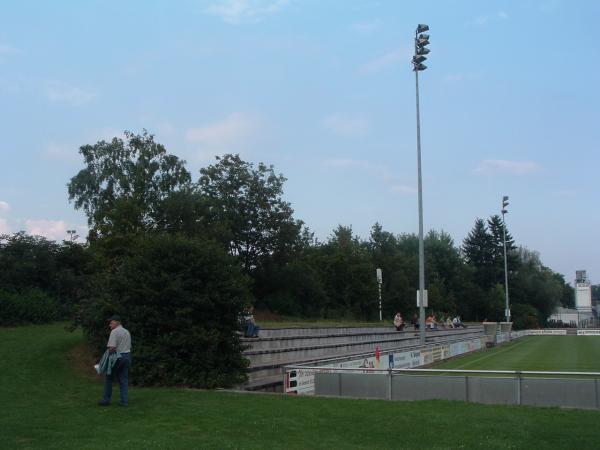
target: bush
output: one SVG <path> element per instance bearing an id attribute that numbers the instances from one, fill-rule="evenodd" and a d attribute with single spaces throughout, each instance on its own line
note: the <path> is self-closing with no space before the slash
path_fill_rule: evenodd
<path id="1" fill-rule="evenodd" d="M 236 261 L 214 242 L 162 234 L 128 238 L 117 243 L 106 240 L 96 250 L 106 265 L 96 278 L 92 296 L 82 302 L 79 313 L 79 324 L 100 350 L 105 347 L 108 332 L 106 318 L 115 313 L 120 314 L 124 325 L 131 332 L 133 360 L 132 382 L 143 385 L 174 385 L 211 388 L 219 386 L 229 386 L 245 380 L 246 361 L 242 355 L 242 346 L 238 333 L 238 316 L 248 298 L 247 281 L 241 274 Z"/>
<path id="2" fill-rule="evenodd" d="M 539 311 L 531 305 L 515 303 L 512 307 L 512 311 L 513 329 L 517 330 L 526 329 L 536 329 L 540 328 L 539 318 L 538 320 Z"/>
<path id="3" fill-rule="evenodd" d="M 57 320 L 61 319 L 61 309 L 58 301 L 44 292 L 38 289 L 33 289 L 20 292 L 11 292 L 0 290 L 0 326 L 8 326 L 33 323 L 34 324 L 48 323 Z"/>

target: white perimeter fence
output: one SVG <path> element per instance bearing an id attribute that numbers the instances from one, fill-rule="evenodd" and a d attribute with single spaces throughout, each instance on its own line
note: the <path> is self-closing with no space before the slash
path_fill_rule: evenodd
<path id="1" fill-rule="evenodd" d="M 301 365 L 286 366 L 284 377 L 284 392 L 290 394 L 315 395 L 315 376 L 319 374 L 338 373 L 344 372 L 344 376 L 352 374 L 367 374 L 374 375 L 370 372 L 386 372 L 393 373 L 428 365 L 439 361 L 483 349 L 489 340 L 488 336 L 431 344 L 424 346 L 415 346 L 397 350 L 375 351 L 375 353 L 368 353 L 345 358 L 339 358 Z M 496 334 L 495 343 L 499 344 L 530 335 L 567 335 L 567 329 L 547 329 L 545 330 L 530 330 L 514 331 Z M 600 330 L 578 330 L 577 335 L 600 335 Z M 434 370 L 432 369 L 418 369 L 422 370 Z M 437 374 L 435 379 L 439 381 Z M 450 372 L 446 370 L 440 372 Z"/>
<path id="2" fill-rule="evenodd" d="M 545 406 L 587 409 L 600 409 L 599 372 L 593 372 L 497 371 L 455 370 L 431 369 L 367 369 L 363 373 L 337 368 L 335 373 L 317 373 L 315 378 L 316 386 L 316 395 L 407 401 L 439 399 L 491 404 Z"/>

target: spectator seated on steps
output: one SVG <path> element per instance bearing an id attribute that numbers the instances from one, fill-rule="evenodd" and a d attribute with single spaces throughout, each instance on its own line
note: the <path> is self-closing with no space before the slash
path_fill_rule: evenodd
<path id="1" fill-rule="evenodd" d="M 260 327 L 256 323 L 253 313 L 254 311 L 254 307 L 250 305 L 245 309 L 243 319 L 245 326 L 245 331 L 244 336 L 250 338 L 259 338 Z"/>
<path id="2" fill-rule="evenodd" d="M 396 329 L 396 331 L 403 331 L 405 326 L 405 323 L 399 311 L 395 316 L 393 322 Z"/>

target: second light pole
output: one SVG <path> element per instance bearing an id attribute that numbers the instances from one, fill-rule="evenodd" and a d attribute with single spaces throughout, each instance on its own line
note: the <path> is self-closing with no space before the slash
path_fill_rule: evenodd
<path id="1" fill-rule="evenodd" d="M 509 196 L 503 196 L 501 214 L 502 212 L 503 234 L 504 260 L 505 284 L 505 318 L 506 322 L 510 322 L 511 315 L 510 308 L 509 300 L 508 279 L 507 257 L 506 238 L 506 227 L 505 216 L 508 212 L 506 208 L 509 204 L 508 199 L 509 201 Z"/>
<path id="2" fill-rule="evenodd" d="M 423 64 L 429 51 L 426 47 L 429 43 L 429 35 L 423 33 L 429 30 L 428 24 L 419 24 L 415 32 L 415 53 L 412 60 L 416 83 L 416 112 L 417 134 L 418 183 L 418 199 L 419 221 L 419 290 L 418 294 L 419 314 L 420 344 L 424 345 L 426 341 L 425 332 L 425 303 L 426 299 L 425 286 L 425 276 L 423 224 L 422 178 L 421 171 L 421 154 L 420 131 L 419 89 L 418 78 L 419 72 L 424 70 L 428 67 Z"/>

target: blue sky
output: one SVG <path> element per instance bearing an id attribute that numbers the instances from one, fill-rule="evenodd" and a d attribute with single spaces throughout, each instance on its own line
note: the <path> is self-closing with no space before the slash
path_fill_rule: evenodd
<path id="1" fill-rule="evenodd" d="M 425 229 L 446 230 L 460 243 L 476 220 L 499 212 L 502 194 L 511 196 L 507 224 L 518 244 L 540 252 L 543 263 L 572 280 L 576 269 L 587 269 L 592 281 L 600 282 L 600 210 L 597 206 L 600 129 L 598 74 L 600 67 L 600 2 L 547 0 L 517 1 L 450 1 L 413 2 L 358 0 L 101 1 L 42 1 L 2 2 L 0 21 L 0 233 L 23 229 L 55 239 L 67 238 L 65 229 L 75 228 L 84 235 L 86 218 L 69 204 L 65 183 L 83 167 L 77 147 L 146 127 L 172 153 L 186 160 L 195 176 L 220 153 L 240 153 L 247 161 L 271 163 L 288 178 L 285 195 L 299 217 L 323 240 L 338 224 L 349 225 L 364 239 L 377 220 L 391 233 L 414 232 L 418 230 L 414 75 L 411 70 L 412 39 L 416 23 L 429 23 L 431 39 L 428 69 L 420 76 Z"/>

